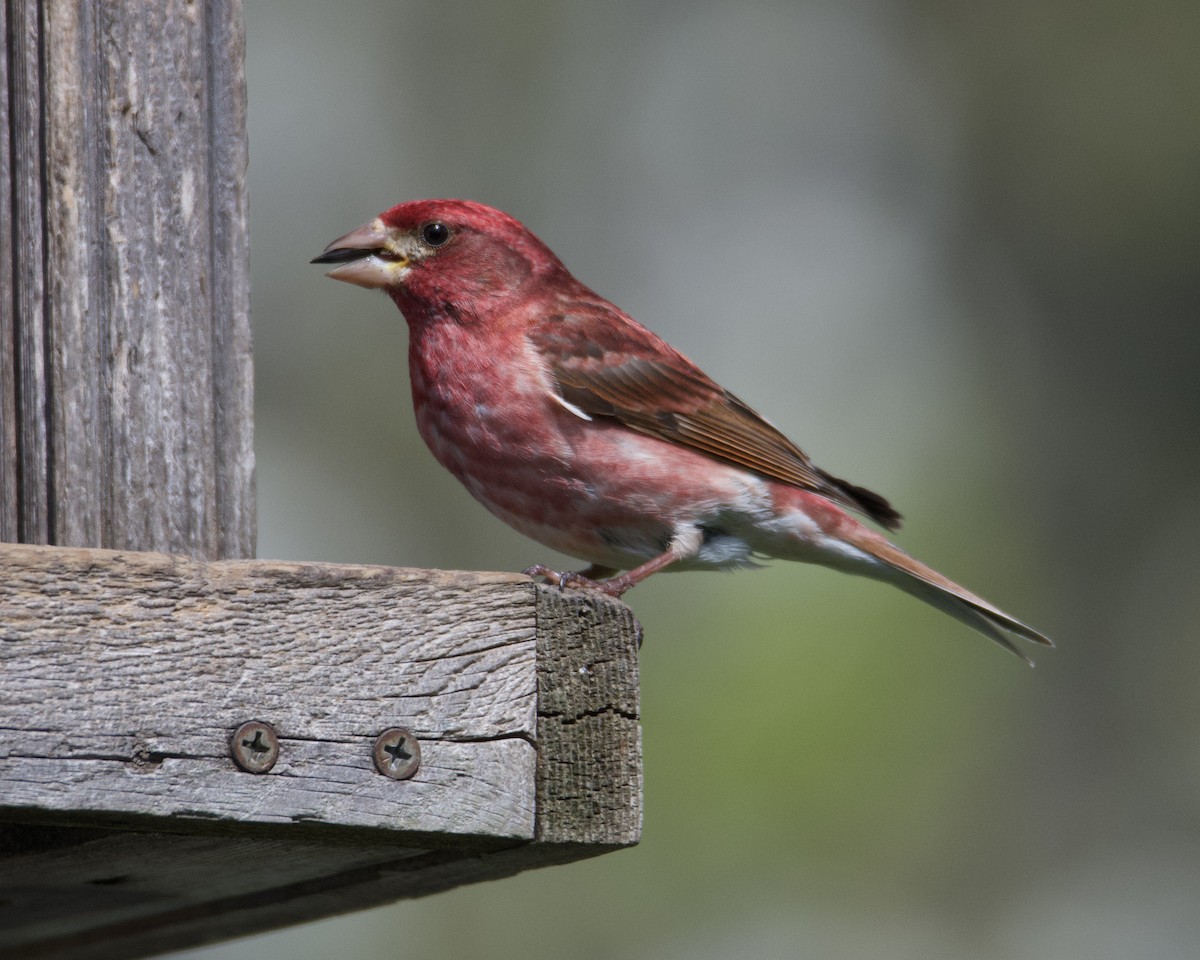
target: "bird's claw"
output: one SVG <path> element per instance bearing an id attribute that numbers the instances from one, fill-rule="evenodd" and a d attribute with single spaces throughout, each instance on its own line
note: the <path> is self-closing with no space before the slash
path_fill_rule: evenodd
<path id="1" fill-rule="evenodd" d="M 559 587 L 560 591 L 569 587 L 580 589 L 589 589 L 604 593 L 610 596 L 619 597 L 623 591 L 618 589 L 612 580 L 595 580 L 582 573 L 570 571 L 555 571 L 543 564 L 535 564 L 522 571 L 524 575 L 531 577 L 541 577 L 547 584 Z"/>
<path id="2" fill-rule="evenodd" d="M 558 585 L 560 589 L 564 586 L 563 581 L 565 573 L 555 571 L 543 564 L 538 563 L 530 566 L 522 571 L 523 575 L 533 578 L 540 577 L 549 585 Z"/>

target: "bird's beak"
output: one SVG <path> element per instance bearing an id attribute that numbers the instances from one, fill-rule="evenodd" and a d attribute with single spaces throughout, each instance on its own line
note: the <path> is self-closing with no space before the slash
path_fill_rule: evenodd
<path id="1" fill-rule="evenodd" d="M 380 219 L 376 219 L 330 243 L 319 257 L 313 258 L 312 263 L 338 265 L 326 273 L 327 277 L 368 288 L 388 287 L 397 284 L 409 267 L 409 257 L 397 242 L 395 235 Z"/>

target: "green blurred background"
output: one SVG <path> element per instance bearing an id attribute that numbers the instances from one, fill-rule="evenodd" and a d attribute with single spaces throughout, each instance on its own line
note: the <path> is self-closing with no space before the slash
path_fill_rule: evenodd
<path id="1" fill-rule="evenodd" d="M 901 545 L 1057 639 L 1035 670 L 898 591 L 809 567 L 655 577 L 626 597 L 644 624 L 645 841 L 631 851 L 199 951 L 190 958 L 777 958 L 1186 958 L 1200 944 L 1200 570 L 1196 479 L 1200 458 L 1200 6 L 1193 0 L 1122 2 L 887 0 L 784 2 L 271 2 L 247 2 L 260 557 L 508 570 L 559 558 L 505 528 L 440 471 L 415 433 L 408 392 L 404 322 L 386 298 L 325 280 L 308 262 L 328 241 L 402 199 L 454 195 L 490 202 L 524 219 L 584 281 L 663 335 L 782 427 L 829 470 L 887 494 L 907 517 Z"/>

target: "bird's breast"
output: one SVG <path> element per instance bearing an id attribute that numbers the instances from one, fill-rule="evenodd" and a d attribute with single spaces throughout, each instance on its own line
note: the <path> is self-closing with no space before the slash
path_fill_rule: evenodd
<path id="1" fill-rule="evenodd" d="M 493 337 L 483 346 L 468 328 L 442 323 L 431 330 L 415 331 L 410 344 L 410 372 L 415 413 L 419 432 L 439 462 L 470 487 L 470 478 L 486 473 L 492 483 L 497 472 L 520 466 L 524 469 L 560 470 L 569 453 L 550 406 L 548 378 L 528 346 L 521 337 Z"/>

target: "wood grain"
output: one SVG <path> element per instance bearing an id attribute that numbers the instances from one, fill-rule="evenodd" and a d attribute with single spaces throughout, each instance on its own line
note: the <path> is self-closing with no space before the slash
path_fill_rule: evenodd
<path id="1" fill-rule="evenodd" d="M 50 507 L 49 498 L 50 442 L 45 412 L 48 401 L 44 352 L 47 328 L 45 294 L 45 231 L 44 100 L 42 88 L 43 57 L 40 6 L 35 0 L 16 0 L 6 6 L 6 83 L 0 93 L 6 100 L 4 112 L 7 123 L 6 190 L 0 198 L 7 227 L 2 235 L 4 257 L 0 277 L 0 323 L 4 328 L 5 397 L 1 402 L 3 436 L 5 503 L 0 526 L 6 537 L 40 544 L 50 541 Z"/>
<path id="2" fill-rule="evenodd" d="M 0 398 L 1 538 L 23 542 L 172 551 L 201 557 L 254 555 L 251 341 L 245 186 L 245 97 L 240 3 L 13 1 L 7 7 L 4 106 L 8 144 L 2 175 L 11 187 L 0 195 L 4 269 L 0 269 L 0 353 L 4 385 Z"/>
<path id="3" fill-rule="evenodd" d="M 0 716 L 5 748 L 0 763 L 6 813 L 88 810 L 116 814 L 304 823 L 527 838 L 533 837 L 536 706 L 535 619 L 531 585 L 506 575 L 442 575 L 386 568 L 232 561 L 205 563 L 165 554 L 0 547 L 0 650 L 3 685 Z M 281 737 L 280 759 L 269 776 L 249 776 L 233 767 L 227 743 L 234 728 L 251 718 L 269 722 Z M 400 784 L 376 773 L 370 755 L 375 737 L 389 726 L 409 727 L 421 741 L 423 762 L 414 780 Z"/>
<path id="4" fill-rule="evenodd" d="M 638 842 L 641 824 L 641 765 L 637 663 L 640 629 L 625 605 L 605 597 L 536 586 L 524 576 L 264 561 L 198 561 L 175 555 L 0 544 L 0 957 L 118 958 L 194 945 L 603 853 Z M 229 734 L 251 718 L 269 721 L 281 735 L 280 759 L 267 775 L 242 773 L 229 758 Z M 373 770 L 373 737 L 391 725 L 408 726 L 421 741 L 422 763 L 412 781 L 392 781 Z"/>

